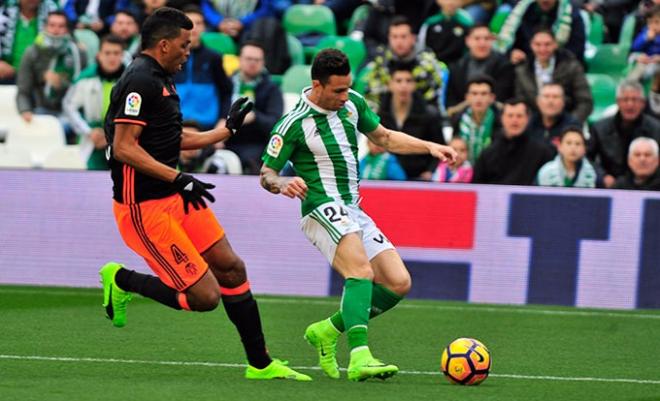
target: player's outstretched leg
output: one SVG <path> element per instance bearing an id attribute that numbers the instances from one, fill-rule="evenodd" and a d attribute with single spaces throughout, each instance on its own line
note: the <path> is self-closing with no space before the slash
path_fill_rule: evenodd
<path id="1" fill-rule="evenodd" d="M 350 361 L 348 369 L 348 378 L 352 381 L 363 381 L 370 378 L 378 378 L 384 380 L 393 376 L 399 371 L 398 367 L 394 365 L 384 363 L 372 356 L 369 348 L 365 346 L 365 347 L 356 348 L 351 351 Z"/>
<path id="2" fill-rule="evenodd" d="M 250 365 L 246 368 L 245 377 L 248 379 L 264 380 L 279 379 L 287 379 L 299 381 L 311 381 L 312 379 L 310 376 L 300 373 L 292 369 L 287 366 L 288 362 L 277 359 L 273 359 L 271 363 L 262 369 L 258 369 Z"/>
<path id="3" fill-rule="evenodd" d="M 187 295 L 167 286 L 157 277 L 127 269 L 121 264 L 114 262 L 109 262 L 101 268 L 99 272 L 104 290 L 104 296 L 103 305 L 106 311 L 106 315 L 116 327 L 122 327 L 126 325 L 126 308 L 128 303 L 132 298 L 131 292 L 137 293 L 176 310 L 191 310 Z M 207 310 L 200 307 L 198 310 Z"/>
<path id="4" fill-rule="evenodd" d="M 335 379 L 339 379 L 340 375 L 336 358 L 336 345 L 341 332 L 334 327 L 329 318 L 321 321 L 314 323 L 307 327 L 304 337 L 310 345 L 316 348 L 319 358 L 319 364 L 324 373 L 329 377 Z"/>
<path id="5" fill-rule="evenodd" d="M 126 323 L 126 310 L 128 302 L 132 299 L 131 294 L 123 290 L 116 284 L 115 277 L 117 273 L 123 266 L 114 262 L 109 262 L 100 269 L 99 273 L 101 277 L 101 282 L 103 286 L 103 305 L 105 309 L 107 318 L 110 319 L 115 327 L 123 327 Z"/>

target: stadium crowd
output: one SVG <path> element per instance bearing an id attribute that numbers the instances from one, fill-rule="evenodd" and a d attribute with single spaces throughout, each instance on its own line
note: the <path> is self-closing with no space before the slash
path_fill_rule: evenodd
<path id="1" fill-rule="evenodd" d="M 309 80 L 309 63 L 317 50 L 336 46 L 350 57 L 355 90 L 363 94 L 385 127 L 401 130 L 419 138 L 452 146 L 460 153 L 458 163 L 450 166 L 426 156 L 397 156 L 366 142 L 360 145 L 360 172 L 363 179 L 380 179 L 659 190 L 658 147 L 660 140 L 660 0 L 417 0 L 61 0 L 0 0 L 0 86 L 14 88 L 15 98 L 0 97 L 2 116 L 0 141 L 9 153 L 12 135 L 17 135 L 39 115 L 53 116 L 61 122 L 64 143 L 77 148 L 87 169 L 107 169 L 104 152 L 107 145 L 102 127 L 112 87 L 140 49 L 140 26 L 147 16 L 163 5 L 182 9 L 194 23 L 190 57 L 175 78 L 185 126 L 201 130 L 223 125 L 231 102 L 244 95 L 255 103 L 240 134 L 214 147 L 181 155 L 181 171 L 258 174 L 262 154 L 275 121 L 294 105 Z"/>

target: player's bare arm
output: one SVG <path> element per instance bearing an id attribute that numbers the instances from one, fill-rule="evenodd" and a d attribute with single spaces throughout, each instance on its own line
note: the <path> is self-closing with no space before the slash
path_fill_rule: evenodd
<path id="1" fill-rule="evenodd" d="M 181 139 L 181 150 L 189 150 L 200 149 L 212 144 L 224 141 L 228 139 L 232 136 L 232 131 L 225 127 L 217 127 L 211 130 L 200 132 L 183 129 Z"/>
<path id="2" fill-rule="evenodd" d="M 375 130 L 367 134 L 368 138 L 373 142 L 391 152 L 399 154 L 424 154 L 428 153 L 437 158 L 441 161 L 445 161 L 451 164 L 455 162 L 457 154 L 454 149 L 448 146 L 438 144 L 433 142 L 421 140 L 402 132 L 388 129 L 379 124 Z"/>
<path id="3" fill-rule="evenodd" d="M 263 165 L 260 172 L 260 181 L 263 188 L 274 194 L 281 194 L 291 198 L 298 198 L 304 201 L 307 191 L 307 186 L 304 180 L 300 177 L 283 177 L 279 176 L 278 172 Z"/>
<path id="4" fill-rule="evenodd" d="M 115 128 L 115 134 L 112 146 L 113 155 L 115 159 L 129 165 L 138 171 L 145 174 L 158 179 L 169 182 L 173 182 L 178 175 L 178 171 L 164 164 L 157 161 L 138 144 L 138 139 L 142 131 L 143 127 L 135 124 L 126 124 L 118 123 Z"/>

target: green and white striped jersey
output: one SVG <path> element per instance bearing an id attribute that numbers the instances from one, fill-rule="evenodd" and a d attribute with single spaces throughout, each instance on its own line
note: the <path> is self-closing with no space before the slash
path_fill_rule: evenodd
<path id="1" fill-rule="evenodd" d="M 348 204 L 356 204 L 359 198 L 358 189 L 359 178 L 358 157 L 358 132 L 367 133 L 374 131 L 380 123 L 380 119 L 368 106 L 364 98 L 357 92 L 350 90 L 348 100 L 339 111 L 327 111 L 309 101 L 308 94 L 312 88 L 305 88 L 299 101 L 292 111 L 283 116 L 275 125 L 271 133 L 271 137 L 262 157 L 265 166 L 280 171 L 289 159 L 292 163 L 297 175 L 304 179 L 308 187 L 307 197 L 302 203 L 302 216 L 306 215 L 318 206 L 332 200 Z"/>

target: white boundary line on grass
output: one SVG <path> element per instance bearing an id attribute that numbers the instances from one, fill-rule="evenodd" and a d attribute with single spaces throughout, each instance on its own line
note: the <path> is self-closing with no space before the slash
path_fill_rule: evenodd
<path id="1" fill-rule="evenodd" d="M 620 312 L 592 311 L 577 310 L 573 311 L 567 310 L 561 310 L 539 309 L 535 307 L 503 305 L 501 307 L 495 306 L 486 306 L 474 305 L 470 306 L 448 305 L 430 305 L 410 304 L 405 302 L 398 305 L 397 308 L 412 309 L 424 309 L 468 312 L 473 311 L 477 312 L 510 313 L 553 316 L 603 317 L 660 320 L 660 314 L 636 313 L 632 313 L 624 311 Z M 98 297 L 100 293 L 84 292 L 43 290 L 11 288 L 0 288 L 0 293 L 57 295 L 72 296 L 90 296 Z M 337 301 L 284 298 L 264 298 L 257 295 L 258 303 L 283 304 L 297 304 L 301 303 L 318 305 L 339 306 Z"/>
<path id="2" fill-rule="evenodd" d="M 620 312 L 588 311 L 570 311 L 556 310 L 538 309 L 531 307 L 504 306 L 500 307 L 471 305 L 472 306 L 434 305 L 424 305 L 403 303 L 396 306 L 397 308 L 420 309 L 445 310 L 467 312 L 474 311 L 483 312 L 508 313 L 533 314 L 555 316 L 605 317 L 626 318 L 653 319 L 660 320 L 660 315 L 635 313 Z M 259 298 L 257 302 L 264 303 L 278 303 L 285 304 L 289 303 L 294 304 L 302 301 L 291 299 L 268 299 Z M 337 302 L 324 301 L 320 300 L 304 300 L 306 304 L 332 305 L 337 306 Z"/>
<path id="3" fill-rule="evenodd" d="M 59 362 L 67 362 L 114 363 L 133 364 L 156 365 L 179 366 L 196 366 L 230 368 L 246 368 L 245 364 L 228 363 L 193 361 L 169 361 L 102 358 L 78 357 L 62 357 L 27 355 L 8 355 L 0 354 L 0 360 L 38 361 Z M 581 377 L 543 376 L 509 374 L 490 374 L 491 377 L 506 379 L 558 381 L 595 382 L 636 384 L 647 384 L 660 385 L 660 380 L 649 380 L 617 378 Z M 440 375 L 440 372 L 428 371 L 400 371 L 399 374 L 410 375 Z M 302 370 L 320 370 L 320 367 L 298 366 L 292 366 L 293 369 Z"/>

